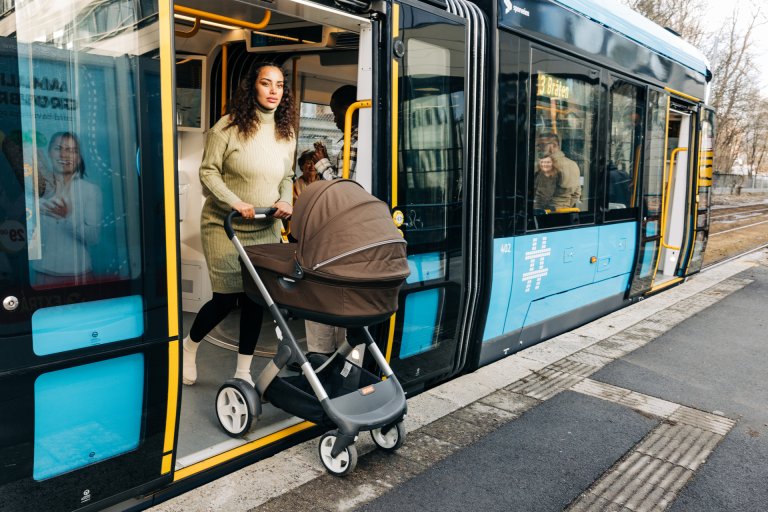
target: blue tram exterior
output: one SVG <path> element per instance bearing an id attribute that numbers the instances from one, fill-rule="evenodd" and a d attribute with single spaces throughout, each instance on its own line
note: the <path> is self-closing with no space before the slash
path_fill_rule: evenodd
<path id="1" fill-rule="evenodd" d="M 117 2 L 8 0 L 0 14 L 0 114 L 2 135 L 0 223 L 0 337 L 5 351 L 0 366 L 0 497 L 12 510 L 142 509 L 320 433 L 312 424 L 273 411 L 238 445 L 216 432 L 201 440 L 190 426 L 212 405 L 204 389 L 181 388 L 179 351 L 185 325 L 204 299 L 205 263 L 194 259 L 196 212 L 184 196 L 194 187 L 205 130 L 225 113 L 228 96 L 250 64 L 265 57 L 282 64 L 303 108 L 297 132 L 300 144 L 319 139 L 325 110 L 333 86 L 356 83 L 359 99 L 372 99 L 373 109 L 360 115 L 358 181 L 392 208 L 408 245 L 411 274 L 401 291 L 399 312 L 388 322 L 370 329 L 406 389 L 412 395 L 675 285 L 700 269 L 708 229 L 715 114 L 705 105 L 711 72 L 703 55 L 680 38 L 620 5 L 588 0 L 437 0 L 302 2 L 300 10 L 292 0 L 222 2 L 143 0 Z M 55 218 L 82 241 L 97 232 L 87 244 L 54 245 L 49 209 L 57 191 L 45 188 L 45 177 L 67 163 L 64 140 L 82 159 L 81 194 L 66 197 L 98 220 Z M 571 171 L 572 198 L 566 206 L 540 202 L 547 158 L 562 175 Z M 62 272 L 65 261 L 77 271 Z"/>

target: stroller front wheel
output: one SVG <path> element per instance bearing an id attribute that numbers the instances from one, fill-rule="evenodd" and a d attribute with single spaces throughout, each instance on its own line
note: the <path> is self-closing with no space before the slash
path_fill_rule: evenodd
<path id="1" fill-rule="evenodd" d="M 260 415 L 260 403 L 257 392 L 249 383 L 240 379 L 229 379 L 218 390 L 216 402 L 216 414 L 220 424 L 227 434 L 233 437 L 239 437 L 250 430 L 254 417 Z"/>
<path id="2" fill-rule="evenodd" d="M 336 476 L 344 476 L 353 471 L 356 466 L 358 457 L 357 450 L 354 444 L 348 446 L 335 458 L 332 457 L 331 452 L 337 439 L 334 431 L 328 431 L 320 438 L 319 445 L 319 454 L 321 461 L 328 472 Z"/>
<path id="3" fill-rule="evenodd" d="M 374 429 L 370 431 L 374 443 L 380 448 L 386 451 L 395 451 L 403 445 L 406 437 L 406 429 L 402 421 L 384 428 Z"/>

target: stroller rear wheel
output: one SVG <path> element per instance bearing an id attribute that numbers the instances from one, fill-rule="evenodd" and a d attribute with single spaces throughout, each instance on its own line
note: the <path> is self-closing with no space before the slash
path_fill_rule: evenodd
<path id="1" fill-rule="evenodd" d="M 357 450 L 354 444 L 348 446 L 335 458 L 332 457 L 331 453 L 337 439 L 336 434 L 338 433 L 334 430 L 322 435 L 319 442 L 319 453 L 321 461 L 328 472 L 336 476 L 344 476 L 353 471 L 356 466 L 358 457 Z"/>
<path id="2" fill-rule="evenodd" d="M 380 448 L 386 451 L 395 451 L 403 445 L 406 437 L 406 429 L 402 421 L 396 423 L 396 424 L 381 428 L 371 430 L 371 436 L 375 444 Z"/>
<path id="3" fill-rule="evenodd" d="M 246 433 L 250 430 L 254 417 L 259 417 L 261 405 L 256 391 L 250 384 L 241 379 L 229 379 L 218 390 L 216 402 L 216 414 L 220 424 L 227 434 L 233 437 L 238 437 Z"/>

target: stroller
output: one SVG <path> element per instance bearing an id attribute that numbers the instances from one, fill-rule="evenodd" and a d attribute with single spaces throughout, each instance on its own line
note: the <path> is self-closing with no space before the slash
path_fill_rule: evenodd
<path id="1" fill-rule="evenodd" d="M 243 247 L 234 232 L 231 221 L 240 214 L 233 210 L 225 221 L 225 230 L 239 253 L 246 295 L 269 309 L 276 324 L 279 342 L 277 352 L 255 381 L 255 389 L 242 379 L 228 379 L 217 392 L 216 411 L 221 427 L 233 438 L 246 433 L 261 414 L 261 401 L 268 401 L 280 409 L 331 430 L 322 435 L 319 444 L 320 459 L 330 474 L 341 476 L 353 471 L 357 461 L 355 442 L 360 431 L 370 431 L 375 445 L 392 452 L 401 446 L 406 434 L 403 422 L 407 407 L 403 389 L 366 327 L 387 320 L 397 309 L 398 291 L 409 273 L 403 236 L 395 227 L 386 204 L 372 196 L 355 182 L 346 179 L 313 183 L 296 201 L 292 218 L 292 232 L 298 243 L 280 243 Z M 299 347 L 285 320 L 283 310 L 297 317 L 347 328 L 347 340 L 330 358 L 314 354 L 309 361 Z M 364 344 L 383 374 L 384 380 L 346 359 L 357 344 Z M 301 368 L 301 375 L 283 377 L 277 374 L 291 361 L 297 361 Z M 273 214 L 274 209 L 257 209 L 257 219 Z"/>

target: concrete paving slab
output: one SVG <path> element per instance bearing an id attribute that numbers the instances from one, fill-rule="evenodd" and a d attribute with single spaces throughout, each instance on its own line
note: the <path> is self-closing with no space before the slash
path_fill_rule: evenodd
<path id="1" fill-rule="evenodd" d="M 453 413 L 456 418 L 491 430 L 500 426 L 517 417 L 515 414 L 506 410 L 488 405 L 481 402 L 475 402 Z"/>
<path id="2" fill-rule="evenodd" d="M 423 433 L 436 438 L 453 444 L 460 447 L 464 447 L 472 444 L 487 435 L 490 429 L 484 426 L 479 426 L 474 423 L 469 423 L 458 418 L 453 415 L 448 415 L 428 425 L 421 430 Z"/>
<path id="3" fill-rule="evenodd" d="M 523 414 L 524 412 L 541 403 L 540 400 L 518 393 L 502 389 L 495 392 L 481 399 L 481 403 L 505 410 L 516 416 Z"/>
<path id="4" fill-rule="evenodd" d="M 495 388 L 484 383 L 478 375 L 473 374 L 464 375 L 445 384 L 430 390 L 425 393 L 430 396 L 435 396 L 452 403 L 459 407 L 463 407 L 495 391 Z"/>
<path id="5" fill-rule="evenodd" d="M 298 494 L 289 493 L 270 500 L 257 508 L 249 510 L 263 512 L 284 512 L 288 511 L 297 512 L 332 512 L 328 509 L 320 507 L 317 503 L 309 501 Z"/>
<path id="6" fill-rule="evenodd" d="M 408 435 L 406 443 L 396 452 L 398 456 L 405 457 L 425 466 L 430 466 L 453 453 L 458 449 L 457 445 L 429 435 L 421 431 L 416 432 Z"/>

